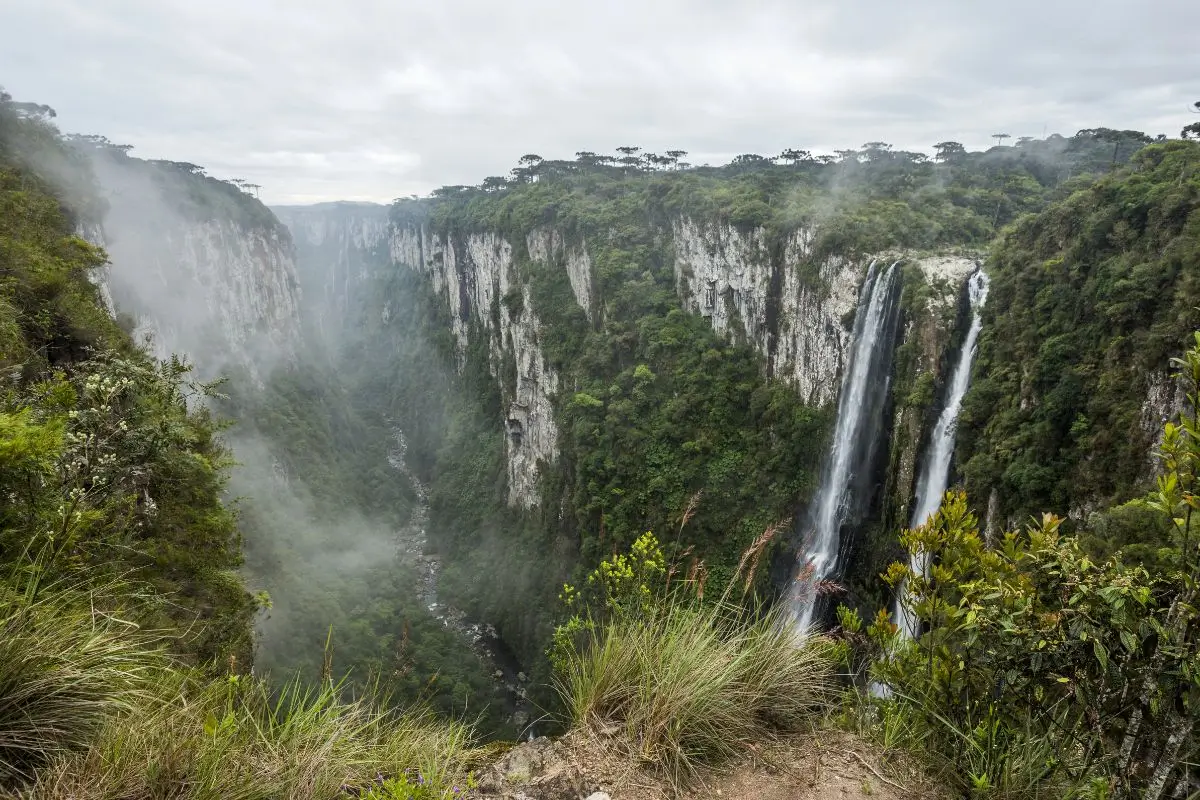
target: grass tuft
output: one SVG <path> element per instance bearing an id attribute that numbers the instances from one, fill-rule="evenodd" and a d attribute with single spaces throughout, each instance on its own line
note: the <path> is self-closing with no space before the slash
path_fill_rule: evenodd
<path id="1" fill-rule="evenodd" d="M 618 617 L 597 627 L 582 646 L 570 654 L 557 677 L 557 686 L 576 725 L 605 731 L 617 726 L 631 752 L 679 786 L 693 781 L 702 767 L 714 765 L 783 730 L 794 730 L 812 723 L 825 711 L 833 694 L 833 663 L 828 642 L 818 637 L 798 642 L 776 611 L 748 620 L 741 610 L 727 605 L 705 607 L 697 603 L 676 603 L 660 608 L 645 617 Z"/>
<path id="2" fill-rule="evenodd" d="M 86 588 L 67 584 L 42 584 L 38 574 L 12 576 L 0 589 L 0 784 L 29 779 L 37 769 L 90 741 L 112 715 L 128 711 L 149 696 L 154 675 L 166 661 L 155 645 L 158 637 L 123 618 L 120 608 L 110 600 L 121 587 Z"/>

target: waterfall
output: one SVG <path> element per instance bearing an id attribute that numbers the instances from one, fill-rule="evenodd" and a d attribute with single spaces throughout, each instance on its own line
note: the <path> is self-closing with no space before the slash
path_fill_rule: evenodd
<path id="1" fill-rule="evenodd" d="M 989 290 L 989 279 L 982 270 L 977 270 L 968 280 L 968 290 L 972 321 L 951 374 L 944 407 L 934 429 L 918 483 L 917 498 L 910 524 L 914 528 L 925 523 L 938 509 L 949 482 L 949 473 L 955 444 L 957 421 L 969 383 L 971 370 L 977 350 L 978 338 L 982 328 L 982 310 Z M 917 634 L 917 623 L 904 603 L 905 591 L 903 586 L 897 593 L 894 616 L 902 634 L 912 638 Z M 926 554 L 915 552 L 910 555 L 910 565 L 914 573 L 924 574 L 928 567 Z"/>
<path id="2" fill-rule="evenodd" d="M 832 450 L 809 519 L 809 534 L 789 592 L 789 604 L 795 630 L 803 635 L 812 624 L 821 583 L 836 576 L 841 545 L 841 529 L 849 520 L 855 506 L 864 506 L 866 498 L 855 497 L 857 485 L 870 470 L 887 398 L 896 328 L 899 316 L 897 262 L 881 274 L 873 261 L 860 294 L 854 325 L 849 364 L 843 374 Z"/>

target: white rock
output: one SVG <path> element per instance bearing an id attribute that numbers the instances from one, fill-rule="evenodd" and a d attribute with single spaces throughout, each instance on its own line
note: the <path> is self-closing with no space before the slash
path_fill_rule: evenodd
<path id="1" fill-rule="evenodd" d="M 814 231 L 800 228 L 785 243 L 779 287 L 778 332 L 773 351 L 768 326 L 768 299 L 774 277 L 765 229 L 759 228 L 745 234 L 729 224 L 699 223 L 684 217 L 673 226 L 676 284 L 684 308 L 709 318 L 715 330 L 726 335 L 739 333 L 768 360 L 768 369 L 776 376 L 792 384 L 808 402 L 822 406 L 835 400 L 841 365 L 849 344 L 849 334 L 842 320 L 854 307 L 866 265 L 831 257 L 820 265 L 816 281 L 804 278 L 801 264 L 810 258 Z"/>
<path id="2" fill-rule="evenodd" d="M 539 344 L 540 322 L 533 309 L 529 286 L 517 284 L 512 244 L 493 233 L 475 233 L 449 241 L 422 228 L 402 226 L 393 230 L 390 252 L 394 263 L 428 274 L 436 292 L 446 297 L 451 313 L 451 325 L 459 347 L 461 368 L 472 322 L 479 325 L 489 334 L 489 371 L 502 381 L 505 356 L 513 358 L 516 368 L 515 385 L 506 387 L 511 400 L 505 416 L 509 505 L 531 508 L 538 503 L 537 482 L 542 464 L 557 460 L 557 428 L 553 413 L 552 399 L 558 388 L 558 372 L 548 365 Z M 519 291 L 521 309 L 515 315 L 504 299 Z"/>
<path id="3" fill-rule="evenodd" d="M 526 238 L 527 250 L 532 260 L 551 265 L 558 261 L 565 267 L 573 293 L 578 304 L 588 316 L 589 320 L 593 319 L 591 259 L 587 251 L 585 243 L 581 242 L 576 246 L 568 246 L 560 232 L 551 227 L 543 227 L 530 232 Z"/>
<path id="4" fill-rule="evenodd" d="M 299 288 L 291 247 L 284 230 L 222 219 L 207 221 L 182 221 L 159 230 L 151 242 L 144 232 L 123 231 L 119 222 L 103 230 L 110 261 L 103 291 L 116 300 L 116 310 L 130 312 L 139 320 L 135 336 L 151 333 L 155 354 L 161 358 L 172 352 L 191 355 L 203 375 L 222 370 L 229 361 L 240 362 L 256 373 L 255 367 L 293 358 L 299 335 Z"/>

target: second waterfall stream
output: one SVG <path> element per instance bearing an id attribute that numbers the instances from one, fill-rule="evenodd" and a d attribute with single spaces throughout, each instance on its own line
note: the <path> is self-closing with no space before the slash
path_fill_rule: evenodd
<path id="1" fill-rule="evenodd" d="M 955 443 L 958 418 L 967 389 L 983 323 L 982 310 L 988 296 L 989 280 L 983 270 L 978 270 L 969 278 L 968 289 L 972 320 L 951 375 L 942 412 L 934 429 L 919 477 L 916 501 L 910 523 L 913 528 L 924 524 L 938 509 L 949 482 L 949 476 Z M 893 617 L 902 635 L 915 639 L 918 624 L 906 602 L 905 587 L 899 587 Z M 910 554 L 910 566 L 914 574 L 924 574 L 929 565 L 926 554 L 915 552 Z"/>

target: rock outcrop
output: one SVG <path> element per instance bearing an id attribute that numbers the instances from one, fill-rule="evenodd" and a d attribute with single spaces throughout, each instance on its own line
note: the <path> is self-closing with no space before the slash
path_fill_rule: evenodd
<path id="1" fill-rule="evenodd" d="M 300 293 L 290 233 L 256 200 L 219 181 L 121 155 L 95 153 L 92 164 L 106 207 L 102 217 L 80 224 L 80 235 L 106 249 L 111 263 L 96 276 L 109 311 L 134 317 L 137 336 L 150 336 L 150 345 L 161 358 L 172 352 L 188 356 L 205 378 L 223 372 L 231 365 L 246 366 L 254 376 L 277 363 L 293 361 L 299 336 Z"/>
<path id="2" fill-rule="evenodd" d="M 390 249 L 392 263 L 418 271 L 428 276 L 437 294 L 447 299 L 452 329 L 461 353 L 465 352 L 472 326 L 488 335 L 490 371 L 502 383 L 507 406 L 505 419 L 509 504 L 528 508 L 538 504 L 538 477 L 543 463 L 552 463 L 558 458 L 557 431 L 552 401 L 558 387 L 558 374 L 547 362 L 539 342 L 541 324 L 532 306 L 529 287 L 517 281 L 512 244 L 494 233 L 475 233 L 457 237 L 442 237 L 423 227 L 402 226 L 393 230 Z M 506 366 L 514 367 L 512 383 L 506 381 Z"/>

